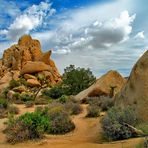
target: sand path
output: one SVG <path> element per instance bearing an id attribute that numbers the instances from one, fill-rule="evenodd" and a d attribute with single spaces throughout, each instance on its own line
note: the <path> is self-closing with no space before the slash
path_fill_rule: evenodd
<path id="1" fill-rule="evenodd" d="M 100 118 L 85 118 L 87 112 L 86 109 L 87 106 L 86 105 L 82 105 L 83 109 L 83 112 L 80 114 L 76 116 L 73 116 L 72 119 L 76 126 L 75 130 L 72 132 L 65 135 L 61 135 L 55 136 L 51 135 L 47 135 L 45 139 L 40 141 L 28 142 L 12 145 L 6 143 L 5 140 L 5 136 L 2 132 L 2 129 L 3 131 L 5 125 L 3 124 L 6 119 L 0 119 L 0 148 L 135 148 L 135 145 L 139 143 L 141 140 L 141 138 L 138 138 L 121 141 L 109 143 L 99 143 L 99 142 L 101 138 L 101 131 Z M 20 114 L 21 114 L 27 111 L 31 112 L 34 111 L 34 108 L 30 108 L 28 109 L 23 106 L 24 105 L 19 105 L 20 110 Z"/>

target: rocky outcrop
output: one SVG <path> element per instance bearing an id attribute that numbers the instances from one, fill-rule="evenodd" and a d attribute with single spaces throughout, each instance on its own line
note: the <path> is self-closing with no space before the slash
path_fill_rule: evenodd
<path id="1" fill-rule="evenodd" d="M 33 74 L 43 71 L 52 71 L 51 67 L 49 66 L 51 65 L 48 65 L 43 62 L 37 61 L 32 61 L 34 62 L 30 61 L 27 61 L 25 65 L 23 66 L 21 70 L 21 74 Z"/>
<path id="2" fill-rule="evenodd" d="M 112 95 L 111 97 L 118 93 L 122 87 L 125 83 L 125 79 L 116 71 L 112 71 L 112 70 L 108 72 L 104 75 L 98 79 L 96 81 L 94 84 L 85 90 L 81 92 L 77 95 L 74 97 L 78 100 L 82 100 L 87 98 L 88 97 L 106 96 L 108 96 Z"/>
<path id="3" fill-rule="evenodd" d="M 40 43 L 38 40 L 32 39 L 30 35 L 24 35 L 19 39 L 18 44 L 13 45 L 9 48 L 4 51 L 3 56 L 1 61 L 0 59 L 0 81 L 2 80 L 6 73 L 10 72 L 10 73 L 14 72 L 14 73 L 11 78 L 12 80 L 14 75 L 14 79 L 17 79 L 20 75 L 20 73 L 23 77 L 23 74 L 35 74 L 39 72 L 48 71 L 49 73 L 49 77 L 48 75 L 49 80 L 48 81 L 53 84 L 55 84 L 60 81 L 61 81 L 61 77 L 57 69 L 53 60 L 52 61 L 50 57 L 51 55 L 51 51 L 49 51 L 45 53 L 42 52 Z M 49 79 L 52 77 L 52 80 Z"/>
<path id="4" fill-rule="evenodd" d="M 130 76 L 127 81 L 126 85 L 122 88 L 121 92 L 115 97 L 115 104 L 118 106 L 122 107 L 126 107 L 127 105 L 134 106 L 137 112 L 142 119 L 148 121 L 148 49 L 144 54 L 137 62 L 134 66 L 131 72 Z"/>
<path id="5" fill-rule="evenodd" d="M 34 80 L 38 79 L 34 76 L 29 74 L 24 74 L 24 77 L 26 80 L 31 79 L 36 79 Z"/>
<path id="6" fill-rule="evenodd" d="M 27 85 L 31 87 L 36 87 L 41 86 L 40 82 L 38 80 L 32 79 L 28 79 L 27 81 Z"/>

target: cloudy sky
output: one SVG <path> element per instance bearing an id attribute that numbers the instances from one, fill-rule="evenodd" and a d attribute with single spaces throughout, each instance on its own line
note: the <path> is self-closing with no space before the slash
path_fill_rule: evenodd
<path id="1" fill-rule="evenodd" d="M 71 64 L 81 67 L 90 68 L 96 76 L 100 76 L 110 69 L 118 70 L 123 76 L 128 76 L 132 67 L 137 60 L 148 48 L 148 39 L 147 41 L 148 33 L 148 4 L 147 0 L 20 0 L 0 0 L 0 55 L 2 56 L 3 51 L 13 44 L 17 42 L 18 38 L 24 34 L 31 34 L 32 37 L 40 40 L 44 51 L 51 49 L 53 50 L 52 58 L 54 59 L 61 73 L 65 67 Z"/>

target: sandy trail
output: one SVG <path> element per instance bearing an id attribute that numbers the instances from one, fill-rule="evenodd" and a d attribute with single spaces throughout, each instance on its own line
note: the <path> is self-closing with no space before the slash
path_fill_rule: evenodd
<path id="1" fill-rule="evenodd" d="M 76 127 L 74 131 L 65 135 L 47 135 L 45 140 L 31 142 L 31 141 L 13 145 L 7 144 L 5 141 L 5 136 L 2 132 L 5 126 L 3 123 L 7 120 L 5 119 L 0 119 L 0 148 L 46 148 L 135 148 L 135 145 L 139 143 L 141 140 L 141 138 L 138 138 L 121 141 L 116 142 L 99 144 L 99 142 L 101 138 L 101 131 L 100 118 L 85 118 L 87 112 L 86 109 L 87 106 L 86 105 L 82 105 L 83 109 L 83 112 L 80 114 L 76 116 L 73 116 L 72 119 L 76 126 Z M 34 111 L 34 108 L 25 108 L 23 105 L 19 105 L 20 110 L 20 114 L 21 114 L 27 111 L 30 112 Z"/>

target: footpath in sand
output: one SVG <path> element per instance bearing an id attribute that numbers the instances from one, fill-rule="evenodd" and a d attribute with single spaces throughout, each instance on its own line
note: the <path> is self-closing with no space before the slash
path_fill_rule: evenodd
<path id="1" fill-rule="evenodd" d="M 101 139 L 101 131 L 100 118 L 85 118 L 85 117 L 87 113 L 86 108 L 87 107 L 86 105 L 82 105 L 83 109 L 83 111 L 81 114 L 72 117 L 73 121 L 74 122 L 76 127 L 74 131 L 70 133 L 63 135 L 47 135 L 45 139 L 43 140 L 36 141 L 32 142 L 32 141 L 11 145 L 5 142 L 5 136 L 2 132 L 3 128 L 4 130 L 4 126 L 3 122 L 7 120 L 5 119 L 0 119 L 0 148 L 135 148 L 137 144 L 141 141 L 141 138 L 137 138 L 121 141 L 109 143 L 99 143 Z M 27 111 L 31 111 L 30 112 L 34 110 L 34 108 L 31 108 L 27 109 L 22 105 L 17 106 L 20 108 L 21 114 Z"/>

